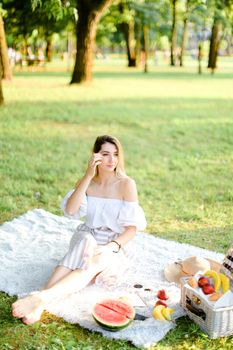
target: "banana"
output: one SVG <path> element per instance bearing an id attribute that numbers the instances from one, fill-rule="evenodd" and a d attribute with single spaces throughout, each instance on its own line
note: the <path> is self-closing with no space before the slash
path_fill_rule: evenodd
<path id="1" fill-rule="evenodd" d="M 162 311 L 164 308 L 165 310 L 165 306 L 163 305 L 157 305 L 153 310 L 152 315 L 153 313 L 153 317 L 157 320 L 160 320 L 163 321 L 167 319 L 163 316 Z"/>
<path id="2" fill-rule="evenodd" d="M 215 272 L 217 271 L 211 270 L 209 270 L 204 273 L 204 276 L 209 277 L 214 279 L 214 286 L 215 292 L 218 292 L 219 288 L 220 290 L 221 284 L 221 279 L 219 273 Z"/>
<path id="3" fill-rule="evenodd" d="M 167 307 L 166 307 L 162 309 L 162 314 L 165 318 L 166 320 L 170 321 L 172 320 L 171 315 L 174 311 L 174 309 Z"/>
<path id="4" fill-rule="evenodd" d="M 223 293 L 226 293 L 230 288 L 230 281 L 229 277 L 228 277 L 225 275 L 221 273 L 219 273 L 220 278 L 222 285 L 222 289 Z"/>

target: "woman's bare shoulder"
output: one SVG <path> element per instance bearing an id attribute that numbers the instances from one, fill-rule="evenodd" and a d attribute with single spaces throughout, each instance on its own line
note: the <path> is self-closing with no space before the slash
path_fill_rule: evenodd
<path id="1" fill-rule="evenodd" d="M 121 179 L 121 186 L 122 196 L 124 200 L 129 201 L 136 201 L 138 200 L 136 183 L 135 180 L 127 176 Z"/>

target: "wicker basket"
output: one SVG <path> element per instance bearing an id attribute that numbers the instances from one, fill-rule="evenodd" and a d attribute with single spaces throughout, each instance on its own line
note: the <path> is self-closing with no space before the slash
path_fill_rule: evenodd
<path id="1" fill-rule="evenodd" d="M 185 286 L 188 278 L 181 278 L 181 303 L 182 307 L 186 310 L 187 314 L 204 332 L 208 334 L 211 339 L 215 338 L 228 336 L 233 334 L 233 305 L 229 307 L 217 308 L 214 309 L 208 302 L 192 289 Z M 221 267 L 220 271 L 229 277 L 231 281 L 231 289 L 233 292 L 233 243 L 225 257 Z"/>

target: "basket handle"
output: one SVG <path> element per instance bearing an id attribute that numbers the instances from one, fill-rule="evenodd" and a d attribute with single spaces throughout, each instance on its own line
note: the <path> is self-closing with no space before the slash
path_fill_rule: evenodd
<path id="1" fill-rule="evenodd" d="M 192 305 L 190 298 L 186 297 L 186 307 L 189 311 L 190 312 L 203 319 L 204 321 L 206 318 L 206 314 L 203 310 Z"/>

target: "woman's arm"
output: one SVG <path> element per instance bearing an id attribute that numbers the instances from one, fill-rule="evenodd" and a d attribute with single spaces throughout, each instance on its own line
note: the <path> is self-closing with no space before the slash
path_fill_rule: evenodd
<path id="1" fill-rule="evenodd" d="M 121 186 L 122 192 L 122 196 L 125 201 L 128 201 L 133 202 L 138 201 L 138 198 L 136 184 L 134 180 L 130 178 L 127 178 L 122 181 L 122 188 Z M 117 243 L 122 247 L 126 244 L 132 239 L 133 239 L 136 233 L 136 226 L 126 226 L 124 232 L 120 235 L 119 235 L 115 241 L 118 243 L 113 242 L 107 243 L 109 244 L 107 245 L 115 250 L 120 246 L 117 247 Z"/>
<path id="2" fill-rule="evenodd" d="M 136 233 L 136 227 L 134 226 L 127 226 L 122 234 L 118 236 L 115 240 L 107 244 L 108 247 L 110 248 L 114 251 L 116 251 L 120 250 L 120 247 L 122 247 L 128 243 L 131 239 L 133 239 Z"/>
<path id="3" fill-rule="evenodd" d="M 70 197 L 67 202 L 66 206 L 66 210 L 67 214 L 72 216 L 73 215 L 78 211 L 80 207 L 84 197 L 92 179 L 95 175 L 96 172 L 96 168 L 100 163 L 101 165 L 102 155 L 98 153 L 95 153 L 91 158 L 88 164 L 88 166 L 85 174 L 76 184 L 75 190 Z"/>

